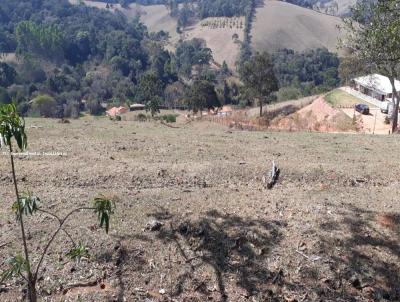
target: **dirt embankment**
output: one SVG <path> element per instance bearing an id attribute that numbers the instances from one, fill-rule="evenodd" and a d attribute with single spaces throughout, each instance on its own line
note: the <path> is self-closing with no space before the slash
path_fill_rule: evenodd
<path id="1" fill-rule="evenodd" d="M 334 132 L 339 131 L 357 131 L 357 121 L 354 121 L 339 110 L 332 107 L 325 101 L 323 97 L 320 97 L 311 104 L 290 115 L 278 117 L 272 120 L 270 124 L 270 128 L 273 129 L 295 131 L 307 130 L 312 131 Z"/>
<path id="2" fill-rule="evenodd" d="M 332 107 L 327 103 L 323 97 L 311 98 L 288 102 L 280 104 L 268 106 L 268 109 L 263 113 L 263 117 L 255 117 L 253 111 L 259 108 L 255 108 L 248 110 L 242 110 L 234 111 L 232 115 L 224 117 L 209 117 L 210 120 L 226 125 L 230 127 L 245 130 L 268 130 L 291 131 L 306 131 L 329 132 L 358 132 L 362 127 L 362 122 L 357 116 L 355 119 L 348 116 L 342 111 Z"/>

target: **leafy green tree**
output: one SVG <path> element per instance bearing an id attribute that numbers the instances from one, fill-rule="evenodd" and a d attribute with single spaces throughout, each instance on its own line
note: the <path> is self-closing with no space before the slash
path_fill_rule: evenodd
<path id="1" fill-rule="evenodd" d="M 114 209 L 114 202 L 112 198 L 102 195 L 95 198 L 92 206 L 82 207 L 71 210 L 68 214 L 63 217 L 49 211 L 41 206 L 41 202 L 39 198 L 29 193 L 20 193 L 17 181 L 13 146 L 16 142 L 17 147 L 22 151 L 26 150 L 28 143 L 25 131 L 25 122 L 18 114 L 14 104 L 0 105 L 0 147 L 8 147 L 9 152 L 11 169 L 16 201 L 12 204 L 12 209 L 20 226 L 23 255 L 17 255 L 11 258 L 8 262 L 9 268 L 1 273 L 0 282 L 15 276 L 20 277 L 26 282 L 28 289 L 28 298 L 29 302 L 37 302 L 37 282 L 43 272 L 42 267 L 44 259 L 58 235 L 63 232 L 71 242 L 71 248 L 67 255 L 72 258 L 78 259 L 87 255 L 87 249 L 80 244 L 76 244 L 72 237 L 64 225 L 72 215 L 85 210 L 94 212 L 97 215 L 100 222 L 100 227 L 104 227 L 107 233 L 109 232 L 110 219 Z M 59 224 L 40 254 L 35 266 L 31 259 L 32 254 L 29 249 L 26 234 L 27 225 L 25 219 L 29 216 L 37 213 L 42 214 L 57 220 Z"/>
<path id="2" fill-rule="evenodd" d="M 185 27 L 185 26 L 189 25 L 191 19 L 194 15 L 193 10 L 189 7 L 188 3 L 184 2 L 183 6 L 178 12 L 178 18 L 177 23 L 179 28 Z"/>
<path id="3" fill-rule="evenodd" d="M 227 74 L 229 73 L 229 69 L 227 64 L 225 60 L 224 60 L 222 64 L 221 71 L 222 69 L 223 74 Z"/>
<path id="4" fill-rule="evenodd" d="M 338 74 L 342 84 L 347 85 L 349 85 L 351 79 L 355 79 L 354 78 L 362 75 L 364 67 L 362 62 L 356 58 L 351 56 L 348 56 L 341 58 L 340 63 L 338 70 Z"/>
<path id="5" fill-rule="evenodd" d="M 91 99 L 88 100 L 86 104 L 86 108 L 91 115 L 99 115 L 103 113 L 104 111 L 104 110 L 99 101 L 91 98 Z"/>
<path id="6" fill-rule="evenodd" d="M 18 44 L 17 49 L 17 55 L 24 57 L 34 55 L 41 57 L 53 59 L 59 59 L 63 58 L 63 50 L 64 36 L 58 26 L 52 25 L 47 26 L 39 25 L 31 21 L 21 21 L 16 28 L 16 39 Z"/>
<path id="7" fill-rule="evenodd" d="M 15 82 L 17 75 L 17 74 L 14 68 L 7 64 L 3 62 L 0 62 L 0 86 L 7 87 L 15 83 Z"/>
<path id="8" fill-rule="evenodd" d="M 153 117 L 158 113 L 160 112 L 159 108 L 162 100 L 160 96 L 154 96 L 148 100 L 145 105 L 146 111 L 150 111 L 152 117 Z"/>
<path id="9" fill-rule="evenodd" d="M 32 107 L 33 111 L 39 114 L 40 116 L 45 117 L 52 117 L 54 116 L 56 111 L 57 103 L 54 98 L 48 95 L 40 95 L 33 99 L 32 103 Z"/>
<path id="10" fill-rule="evenodd" d="M 190 76 L 192 70 L 192 66 L 197 65 L 208 65 L 212 58 L 212 54 L 211 49 L 205 47 L 205 42 L 200 39 L 194 39 L 182 42 L 178 44 L 176 51 L 176 61 L 178 69 L 181 75 Z"/>
<path id="11" fill-rule="evenodd" d="M 356 5 L 352 11 L 352 17 L 345 19 L 345 28 L 348 34 L 346 38 L 341 41 L 342 46 L 365 65 L 367 70 L 374 70 L 388 77 L 392 87 L 392 93 L 395 104 L 392 119 L 392 133 L 396 132 L 398 124 L 399 96 L 395 87 L 395 79 L 400 77 L 400 5 L 398 0 L 373 1 L 368 1 L 364 0 Z"/>
<path id="12" fill-rule="evenodd" d="M 261 54 L 257 52 L 250 60 L 243 63 L 239 70 L 241 79 L 244 84 L 244 86 L 247 95 L 253 99 L 258 101 L 260 109 L 260 116 L 262 116 L 263 103 L 269 99 L 270 95 L 274 92 L 278 90 L 278 81 L 275 75 L 273 63 L 271 57 L 268 53 L 265 52 Z"/>
<path id="13" fill-rule="evenodd" d="M 300 98 L 302 95 L 301 91 L 298 88 L 294 87 L 281 87 L 277 93 L 278 102 L 279 101 L 294 100 Z"/>
<path id="14" fill-rule="evenodd" d="M 159 112 L 159 107 L 163 90 L 163 85 L 162 81 L 158 78 L 156 74 L 152 73 L 147 73 L 140 78 L 137 88 L 137 95 L 138 100 L 146 105 L 146 110 L 150 111 L 152 116 Z"/>
<path id="15" fill-rule="evenodd" d="M 188 91 L 187 94 L 188 105 L 191 110 L 196 113 L 200 111 L 200 113 L 205 109 L 213 109 L 216 107 L 220 107 L 221 105 L 218 98 L 215 88 L 213 84 L 207 81 L 201 80 L 196 80 Z"/>
<path id="16" fill-rule="evenodd" d="M 173 108 L 177 106 L 178 105 L 182 105 L 181 101 L 184 99 L 185 93 L 185 89 L 184 85 L 180 82 L 174 82 L 174 83 L 167 85 L 164 91 L 164 96 L 166 104 L 169 108 Z"/>

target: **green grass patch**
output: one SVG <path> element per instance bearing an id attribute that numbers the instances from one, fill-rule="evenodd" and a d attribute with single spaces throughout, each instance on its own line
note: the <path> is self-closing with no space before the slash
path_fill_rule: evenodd
<path id="1" fill-rule="evenodd" d="M 354 105 L 362 103 L 363 104 L 367 104 L 368 106 L 373 107 L 370 103 L 366 102 L 363 100 L 353 96 L 350 94 L 340 89 L 336 89 L 332 91 L 325 95 L 325 99 L 328 103 L 334 107 L 353 107 Z"/>
<path id="2" fill-rule="evenodd" d="M 159 119 L 168 123 L 175 123 L 176 121 L 176 119 L 178 115 L 176 114 L 164 114 L 166 115 L 162 115 L 158 118 L 161 118 Z"/>

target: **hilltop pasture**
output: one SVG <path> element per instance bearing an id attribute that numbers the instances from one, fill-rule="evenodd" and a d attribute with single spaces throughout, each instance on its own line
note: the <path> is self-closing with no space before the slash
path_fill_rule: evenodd
<path id="1" fill-rule="evenodd" d="M 296 132 L 240 131 L 205 121 L 184 122 L 179 118 L 175 129 L 156 122 L 114 121 L 105 118 L 85 117 L 64 125 L 53 119 L 27 119 L 30 156 L 22 155 L 15 160 L 21 188 L 40 196 L 43 207 L 62 213 L 75 206 L 84 205 L 99 192 L 109 193 L 119 197 L 109 236 L 100 239 L 95 220 L 75 216 L 67 225 L 75 238 L 87 238 L 85 243 L 90 247 L 90 258 L 77 263 L 64 256 L 69 247 L 65 241 L 57 240 L 55 249 L 45 258 L 45 279 L 39 279 L 39 293 L 44 301 L 171 301 L 250 301 L 318 300 L 345 301 L 398 300 L 399 252 L 399 165 L 393 161 L 400 146 L 396 136 Z M 11 210 L 13 191 L 8 157 L 2 156 L 0 163 L 0 194 L 2 201 L 0 268 L 12 251 L 20 251 L 15 218 Z M 43 214 L 27 219 L 31 227 L 28 240 L 34 255 L 49 234 L 46 227 L 57 223 Z M 22 295 L 17 281 L 13 280 L 1 286 L 0 301 L 19 301 Z M 273 160 L 281 170 L 280 178 L 273 189 L 267 191 L 262 179 L 270 170 Z M 154 219 L 162 224 L 152 229 Z"/>

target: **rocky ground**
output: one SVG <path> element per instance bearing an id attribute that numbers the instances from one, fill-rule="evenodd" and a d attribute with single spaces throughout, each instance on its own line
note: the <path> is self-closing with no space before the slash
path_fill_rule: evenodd
<path id="1" fill-rule="evenodd" d="M 87 205 L 99 192 L 119 197 L 108 236 L 99 228 L 94 213 L 80 213 L 70 219 L 66 228 L 77 242 L 87 244 L 90 249 L 90 257 L 78 263 L 68 259 L 69 241 L 61 234 L 48 254 L 38 286 L 42 301 L 400 301 L 400 295 L 399 165 L 397 159 L 400 142 L 397 136 L 375 136 L 351 134 L 259 132 L 233 130 L 210 122 L 194 122 L 172 129 L 156 122 L 111 121 L 104 118 L 94 119 L 85 118 L 62 125 L 55 120 L 28 119 L 29 151 L 39 154 L 17 157 L 16 164 L 21 191 L 30 191 L 41 198 L 43 208 L 61 215 L 75 207 Z M 0 155 L 0 190 L 1 206 L 0 269 L 5 269 L 7 257 L 21 252 L 18 227 L 11 209 L 13 194 L 9 162 L 6 155 Z M 56 221 L 43 213 L 27 218 L 29 247 L 35 263 L 43 246 L 56 225 Z M 19 279 L 11 279 L 0 286 L 0 301 L 14 301 L 22 300 L 26 289 Z M 274 160 L 281 170 L 280 179 L 273 189 L 267 191 L 262 180 Z"/>

